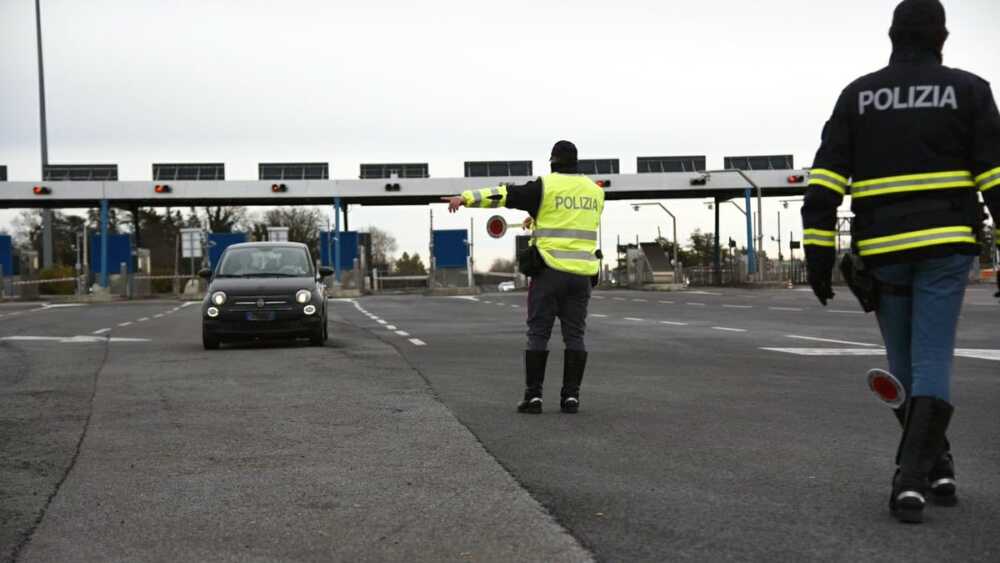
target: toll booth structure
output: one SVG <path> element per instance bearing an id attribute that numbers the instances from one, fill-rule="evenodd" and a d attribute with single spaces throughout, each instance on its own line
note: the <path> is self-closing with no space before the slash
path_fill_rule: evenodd
<path id="1" fill-rule="evenodd" d="M 445 287 L 465 287 L 469 285 L 469 231 L 465 229 L 444 229 L 432 231 L 432 272 L 434 284 Z"/>
<path id="2" fill-rule="evenodd" d="M 208 253 L 209 265 L 209 269 L 214 269 L 217 265 L 222 256 L 223 252 L 231 245 L 248 242 L 250 234 L 246 233 L 234 232 L 236 233 L 211 233 L 207 234 L 207 240 L 206 244 Z"/>
<path id="3" fill-rule="evenodd" d="M 372 258 L 371 237 L 370 233 L 351 231 L 340 231 L 339 238 L 340 245 L 339 258 L 339 264 L 335 264 L 338 254 L 336 249 L 337 235 L 335 231 L 320 231 L 319 252 L 320 264 L 345 273 L 341 281 L 344 287 L 360 289 L 365 286 L 362 279 L 371 277 Z"/>

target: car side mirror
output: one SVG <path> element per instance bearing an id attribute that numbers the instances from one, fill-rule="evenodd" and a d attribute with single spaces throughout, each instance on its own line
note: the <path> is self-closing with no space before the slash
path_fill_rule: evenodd
<path id="1" fill-rule="evenodd" d="M 199 270 L 197 275 L 201 278 L 206 279 L 206 280 L 211 278 L 212 276 L 212 270 L 206 268 L 204 269 Z"/>
<path id="2" fill-rule="evenodd" d="M 334 269 L 326 266 L 321 266 L 318 271 L 320 278 L 323 278 L 331 276 L 335 274 Z"/>

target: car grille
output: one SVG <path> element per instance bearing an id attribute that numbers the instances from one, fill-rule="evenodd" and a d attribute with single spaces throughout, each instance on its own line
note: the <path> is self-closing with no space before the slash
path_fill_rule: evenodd
<path id="1" fill-rule="evenodd" d="M 260 296 L 236 296 L 232 297 L 230 309 L 234 310 L 247 311 L 256 310 L 291 310 L 293 303 L 293 298 L 285 295 L 262 295 Z M 261 302 L 263 306 L 258 306 Z"/>

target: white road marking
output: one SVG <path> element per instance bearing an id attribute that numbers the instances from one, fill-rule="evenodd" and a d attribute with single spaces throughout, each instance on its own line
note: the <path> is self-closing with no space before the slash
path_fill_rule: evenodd
<path id="1" fill-rule="evenodd" d="M 664 300 L 660 300 L 659 303 L 664 304 L 673 304 L 676 302 L 672 301 Z"/>
<path id="2" fill-rule="evenodd" d="M 394 331 L 398 328 L 394 325 L 387 325 L 385 328 L 390 331 Z"/>
<path id="3" fill-rule="evenodd" d="M 834 310 L 832 309 L 827 312 L 833 313 L 844 314 L 866 314 L 862 311 L 852 310 Z"/>
<path id="4" fill-rule="evenodd" d="M 786 335 L 787 338 L 810 341 L 831 343 L 836 344 L 842 344 L 852 346 L 875 347 L 880 347 L 879 345 L 849 341 L 814 337 L 795 335 Z"/>
<path id="5" fill-rule="evenodd" d="M 92 334 L 103 334 L 111 331 L 111 328 L 103 328 L 93 332 Z"/>
<path id="6" fill-rule="evenodd" d="M 396 330 L 395 333 L 396 334 L 400 336 L 407 337 L 411 336 L 410 335 L 409 333 L 401 330 Z"/>
<path id="7" fill-rule="evenodd" d="M 1000 350 L 970 349 L 956 349 L 956 356 L 962 357 L 996 361 L 1000 361 Z"/>
<path id="8" fill-rule="evenodd" d="M 613 300 L 618 301 L 626 301 L 626 299 L 624 298 L 618 297 L 614 297 Z"/>
<path id="9" fill-rule="evenodd" d="M 720 296 L 725 294 L 719 292 L 703 291 L 689 291 L 686 293 L 693 295 L 709 295 Z"/>
<path id="10" fill-rule="evenodd" d="M 159 319 L 164 317 L 164 314 L 158 314 L 154 315 L 154 318 Z"/>
<path id="11" fill-rule="evenodd" d="M 660 324 L 674 326 L 688 326 L 688 323 L 681 322 L 665 321 L 659 321 Z"/>
<path id="12" fill-rule="evenodd" d="M 133 324 L 132 322 L 128 321 L 118 324 L 119 327 L 124 327 Z"/>
<path id="13" fill-rule="evenodd" d="M 149 317 L 143 317 L 138 319 L 138 322 L 145 322 L 150 320 Z"/>
<path id="14" fill-rule="evenodd" d="M 606 298 L 603 296 L 592 296 L 592 299 L 602 300 Z"/>
<path id="15" fill-rule="evenodd" d="M 482 303 L 489 304 L 493 304 L 493 301 L 487 300 L 485 300 L 481 302 L 484 302 Z"/>
<path id="16" fill-rule="evenodd" d="M 70 343 L 89 343 L 112 342 L 149 342 L 149 339 L 133 338 L 110 338 L 97 336 L 81 335 L 69 337 L 33 336 L 12 336 L 0 338 L 0 340 L 9 341 L 30 341 L 47 342 Z"/>
<path id="17" fill-rule="evenodd" d="M 70 303 L 68 304 L 43 304 L 42 307 L 44 309 L 64 308 L 81 307 L 85 306 L 85 304 L 79 303 Z"/>
<path id="18" fill-rule="evenodd" d="M 644 322 L 644 319 L 640 318 L 630 317 L 626 317 L 624 320 L 636 322 Z"/>
<path id="19" fill-rule="evenodd" d="M 880 356 L 885 355 L 885 350 L 880 348 L 774 348 L 766 347 L 760 349 L 771 351 L 803 356 Z"/>
<path id="20" fill-rule="evenodd" d="M 588 316 L 595 318 L 607 318 L 608 316 L 609 315 L 601 314 L 591 314 Z"/>
<path id="21" fill-rule="evenodd" d="M 480 301 L 479 298 L 471 296 L 452 296 L 453 299 L 465 300 L 470 301 L 476 302 Z"/>
<path id="22" fill-rule="evenodd" d="M 415 338 L 410 338 L 409 341 L 416 346 L 426 346 L 425 342 L 419 339 Z"/>
<path id="23" fill-rule="evenodd" d="M 753 308 L 753 306 L 745 305 L 729 305 L 725 304 L 721 306 L 724 308 L 741 309 L 749 309 Z"/>
<path id="24" fill-rule="evenodd" d="M 505 306 L 505 304 L 500 302 L 497 302 L 496 304 L 501 307 Z"/>
<path id="25" fill-rule="evenodd" d="M 687 305 L 692 306 L 705 306 L 705 304 L 704 303 L 694 302 L 688 302 Z"/>
<path id="26" fill-rule="evenodd" d="M 181 308 L 186 308 L 193 305 L 197 305 L 201 303 L 197 301 L 187 301 L 181 305 Z"/>
<path id="27" fill-rule="evenodd" d="M 802 308 L 790 307 L 769 307 L 769 310 L 778 311 L 790 311 L 799 312 L 804 310 Z"/>
<path id="28" fill-rule="evenodd" d="M 711 328 L 718 331 L 737 332 L 747 332 L 747 330 L 745 329 L 733 328 L 717 326 Z"/>
<path id="29" fill-rule="evenodd" d="M 647 300 L 645 299 L 632 299 L 633 302 L 647 302 Z"/>
<path id="30" fill-rule="evenodd" d="M 387 322 L 381 319 L 377 319 L 377 321 L 379 324 L 386 325 L 387 323 Z"/>
<path id="31" fill-rule="evenodd" d="M 520 308 L 520 305 L 514 304 L 513 304 L 509 306 L 511 306 L 511 308 Z"/>

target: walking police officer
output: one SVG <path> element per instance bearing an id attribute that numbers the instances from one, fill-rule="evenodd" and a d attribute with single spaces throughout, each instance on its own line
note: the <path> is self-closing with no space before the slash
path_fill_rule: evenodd
<path id="1" fill-rule="evenodd" d="M 945 433 L 954 410 L 950 402 L 950 379 L 958 319 L 971 266 L 980 249 L 977 238 L 985 218 L 977 192 L 982 194 L 994 219 L 1000 218 L 1000 117 L 989 84 L 975 75 L 942 65 L 942 50 L 946 39 L 945 10 L 938 0 L 905 0 L 896 8 L 890 34 L 894 49 L 888 67 L 856 80 L 843 91 L 824 130 L 802 212 L 810 284 L 823 305 L 832 298 L 831 277 L 835 261 L 836 213 L 846 193 L 852 195 L 852 253 L 861 260 L 858 275 L 870 275 L 874 281 L 877 318 L 886 346 L 890 368 L 903 384 L 909 400 L 896 413 L 903 427 L 890 499 L 891 513 L 903 522 L 922 522 L 925 494 L 938 503 L 952 506 L 956 501 L 954 467 Z"/>
<path id="2" fill-rule="evenodd" d="M 462 196 L 446 197 L 451 213 L 463 206 L 492 208 L 503 207 L 523 210 L 531 214 L 533 231 L 528 255 L 519 256 L 521 271 L 531 277 L 528 296 L 527 347 L 525 354 L 526 390 L 517 410 L 522 413 L 541 414 L 543 384 L 548 356 L 548 343 L 555 320 L 559 318 L 565 349 L 560 406 L 563 413 L 577 413 L 579 406 L 579 392 L 588 357 L 584 341 L 587 312 L 592 284 L 599 272 L 598 228 L 604 205 L 604 193 L 591 179 L 579 173 L 576 147 L 568 141 L 559 141 L 553 147 L 550 160 L 552 173 L 523 185 L 502 186 L 463 192 Z"/>

